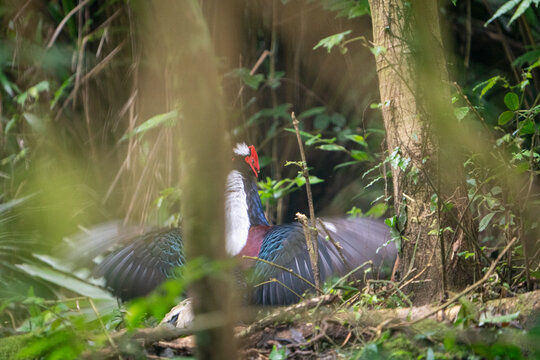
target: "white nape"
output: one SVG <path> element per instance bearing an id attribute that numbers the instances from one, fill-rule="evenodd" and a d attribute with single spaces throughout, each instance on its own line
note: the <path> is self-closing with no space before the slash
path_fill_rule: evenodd
<path id="1" fill-rule="evenodd" d="M 235 147 L 234 146 L 233 151 L 236 155 L 243 156 L 249 156 L 251 153 L 249 147 L 245 144 L 247 143 L 241 142 L 243 143 L 237 143 Z"/>
<path id="2" fill-rule="evenodd" d="M 225 202 L 225 216 L 226 238 L 226 249 L 229 255 L 234 256 L 240 253 L 247 241 L 250 225 L 248 213 L 248 209 L 244 187 L 243 177 L 240 172 L 236 170 L 232 170 L 227 177 L 227 188 Z"/>

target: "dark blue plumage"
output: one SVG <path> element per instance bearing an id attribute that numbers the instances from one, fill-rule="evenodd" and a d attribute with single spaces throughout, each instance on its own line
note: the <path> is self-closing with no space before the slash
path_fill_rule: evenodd
<path id="1" fill-rule="evenodd" d="M 366 269 L 371 268 L 366 262 L 372 261 L 377 276 L 388 277 L 392 263 L 396 255 L 396 250 L 393 243 L 383 246 L 389 238 L 389 233 L 385 225 L 375 220 L 361 218 L 357 219 L 322 219 L 333 240 L 341 246 L 342 258 L 335 246 L 327 237 L 324 229 L 318 225 L 319 270 L 320 277 L 323 282 L 333 277 L 341 277 L 353 270 L 358 269 L 352 275 L 350 279 L 361 279 Z M 272 227 L 264 237 L 259 254 L 259 258 L 289 269 L 314 284 L 313 273 L 302 226 L 298 223 L 291 223 Z M 313 287 L 297 277 L 272 265 L 260 262 L 255 265 L 256 281 L 263 285 L 256 286 L 253 299 L 256 304 L 265 305 L 285 305 L 297 302 L 301 299 L 300 295 L 307 291 L 314 292 Z M 268 282 L 271 278 L 278 281 Z"/>
<path id="2" fill-rule="evenodd" d="M 181 230 L 177 228 L 171 229 L 162 229 L 150 231 L 134 238 L 126 245 L 106 257 L 98 266 L 95 272 L 96 276 L 105 278 L 107 287 L 113 290 L 114 294 L 122 299 L 129 299 L 134 297 L 146 295 L 153 290 L 162 282 L 173 275 L 172 271 L 175 267 L 185 265 Z"/>
<path id="3" fill-rule="evenodd" d="M 227 243 L 230 255 L 238 256 L 242 262 L 241 255 L 257 256 L 262 259 L 293 271 L 313 283 L 314 279 L 302 226 L 298 223 L 270 226 L 265 216 L 254 178 L 259 169 L 257 154 L 253 148 L 240 143 L 235 149 L 234 171 L 229 176 L 226 192 L 228 215 Z M 135 237 L 126 245 L 106 256 L 97 268 L 96 274 L 105 278 L 107 286 L 120 298 L 126 299 L 147 294 L 172 274 L 172 269 L 185 263 L 183 252 L 181 229 L 155 230 Z M 389 229 L 378 221 L 370 219 L 337 219 L 322 219 L 331 238 L 341 246 L 342 257 L 333 243 L 329 241 L 323 227 L 318 226 L 320 277 L 323 282 L 334 276 L 343 276 L 371 259 L 376 271 L 392 263 L 396 256 L 396 250 L 393 243 L 383 246 L 389 239 Z M 269 264 L 243 260 L 244 264 L 253 268 L 253 287 L 252 302 L 261 305 L 282 305 L 298 302 L 305 291 L 313 291 L 312 286 L 289 273 Z M 356 278 L 362 278 L 363 270 L 352 274 Z M 244 227 L 246 231 L 235 231 Z"/>

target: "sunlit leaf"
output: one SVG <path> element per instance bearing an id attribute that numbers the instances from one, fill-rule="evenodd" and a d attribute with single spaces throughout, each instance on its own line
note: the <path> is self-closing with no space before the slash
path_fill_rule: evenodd
<path id="1" fill-rule="evenodd" d="M 323 106 L 319 107 L 317 107 L 311 108 L 303 112 L 299 115 L 297 117 L 299 120 L 324 113 L 326 110 L 327 109 Z"/>
<path id="2" fill-rule="evenodd" d="M 508 25 L 510 25 L 518 18 L 532 5 L 533 1 L 533 0 L 523 0 L 520 4 L 508 23 Z M 536 7 L 537 5 L 538 7 L 538 0 L 534 0 Z"/>
<path id="3" fill-rule="evenodd" d="M 510 121 L 511 121 L 514 115 L 515 114 L 511 111 L 505 111 L 499 116 L 498 120 L 498 124 L 500 125 L 504 125 Z"/>
<path id="4" fill-rule="evenodd" d="M 333 47 L 337 46 L 338 45 L 344 40 L 346 36 L 353 32 L 351 31 L 353 30 L 348 30 L 343 32 L 329 36 L 320 40 L 313 48 L 313 50 L 315 50 L 321 47 L 323 47 L 327 49 L 328 53 L 330 53 Z"/>
<path id="5" fill-rule="evenodd" d="M 316 147 L 319 149 L 329 151 L 346 151 L 346 150 L 343 146 L 335 144 L 324 144 Z"/>
<path id="6" fill-rule="evenodd" d="M 363 136 L 355 134 L 351 134 L 349 135 L 345 135 L 345 139 L 346 138 L 355 142 L 365 147 L 369 146 L 368 145 Z"/>
<path id="7" fill-rule="evenodd" d="M 504 98 L 504 102 L 508 109 L 514 111 L 518 110 L 519 108 L 519 99 L 518 95 L 512 92 L 510 92 L 506 94 Z"/>
<path id="8" fill-rule="evenodd" d="M 369 159 L 369 156 L 366 152 L 358 150 L 352 150 L 351 152 L 351 156 L 356 160 L 360 161 L 364 161 Z"/>
<path id="9" fill-rule="evenodd" d="M 166 125 L 170 126 L 174 125 L 175 121 L 179 115 L 177 109 L 169 112 L 156 115 L 147 120 L 138 126 L 133 130 L 123 136 L 122 137 L 119 142 L 125 141 L 136 135 L 145 133 L 149 130 L 153 129 L 162 125 Z"/>
<path id="10" fill-rule="evenodd" d="M 496 213 L 497 212 L 492 212 L 484 216 L 480 222 L 479 227 L 479 232 L 481 232 L 485 230 L 490 223 L 493 217 Z"/>
<path id="11" fill-rule="evenodd" d="M 522 0 L 509 0 L 498 9 L 495 13 L 484 25 L 485 26 L 486 26 L 493 21 L 511 10 Z"/>
<path id="12" fill-rule="evenodd" d="M 114 300 L 113 296 L 108 292 L 102 289 L 60 272 L 48 267 L 31 264 L 18 264 L 17 267 L 29 274 L 40 278 L 50 282 L 59 286 L 77 293 L 81 295 L 97 299 L 107 299 Z"/>

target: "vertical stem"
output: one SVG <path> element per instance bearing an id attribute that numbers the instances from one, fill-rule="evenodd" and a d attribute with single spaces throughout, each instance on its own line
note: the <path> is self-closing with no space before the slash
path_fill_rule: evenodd
<path id="1" fill-rule="evenodd" d="M 299 122 L 296 118 L 293 111 L 291 115 L 293 125 L 295 129 L 302 161 L 302 172 L 306 182 L 306 190 L 308 199 L 308 203 L 310 215 L 309 223 L 310 223 L 309 231 L 307 233 L 306 239 L 308 247 L 308 251 L 311 247 L 310 254 L 310 258 L 314 275 L 314 281 L 317 288 L 320 288 L 319 254 L 318 247 L 316 221 L 314 210 L 313 201 L 306 158 L 298 126 Z"/>
<path id="2" fill-rule="evenodd" d="M 198 359 L 236 359 L 235 339 L 232 327 L 235 322 L 235 310 L 233 306 L 232 273 L 217 264 L 226 259 L 225 248 L 225 222 L 224 209 L 226 172 L 231 165 L 224 137 L 227 119 L 213 45 L 198 0 L 167 2 L 156 0 L 140 2 L 141 14 L 146 22 L 144 28 L 151 29 L 152 34 L 140 34 L 146 41 L 145 45 L 153 49 L 157 48 L 170 63 L 170 74 L 171 98 L 182 105 L 182 117 L 178 123 L 177 133 L 182 152 L 178 156 L 182 170 L 181 180 L 184 248 L 187 260 L 197 259 L 207 268 L 217 268 L 214 272 L 207 273 L 191 283 L 188 290 L 193 300 L 194 320 Z"/>

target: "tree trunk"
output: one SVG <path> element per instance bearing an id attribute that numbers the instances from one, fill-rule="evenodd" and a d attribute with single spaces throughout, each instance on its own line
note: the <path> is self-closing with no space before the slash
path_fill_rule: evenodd
<path id="1" fill-rule="evenodd" d="M 474 225 L 467 206 L 467 193 L 464 181 L 461 149 L 457 148 L 459 131 L 451 106 L 447 71 L 440 30 L 437 1 L 431 0 L 404 1 L 400 0 L 370 0 L 374 44 L 381 51 L 376 60 L 388 152 L 395 155 L 392 170 L 395 212 L 398 217 L 407 221 L 400 221 L 402 235 L 399 271 L 402 279 L 417 277 L 407 290 L 414 303 L 421 304 L 443 298 L 447 290 L 460 290 L 474 279 L 474 262 L 458 256 L 458 252 L 473 249 L 475 238 Z"/>
<path id="2" fill-rule="evenodd" d="M 231 163 L 225 143 L 225 114 L 214 52 L 206 24 L 197 1 L 169 1 L 144 2 L 145 27 L 140 31 L 147 41 L 146 59 L 153 57 L 165 59 L 166 69 L 155 69 L 170 74 L 168 80 L 172 90 L 171 103 L 180 107 L 179 139 L 182 152 L 179 162 L 182 168 L 182 220 L 185 252 L 187 260 L 199 259 L 202 263 L 202 276 L 191 284 L 189 291 L 192 298 L 195 317 L 193 325 L 197 336 L 198 359 L 232 359 L 236 357 L 235 343 L 232 328 L 234 321 L 230 287 L 232 281 L 230 271 L 219 267 L 217 261 L 226 259 L 225 252 L 224 195 L 226 170 Z M 149 49 L 159 52 L 153 54 Z M 203 270 L 216 269 L 209 272 Z"/>

